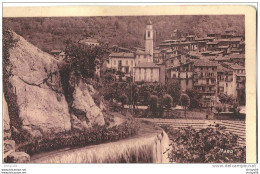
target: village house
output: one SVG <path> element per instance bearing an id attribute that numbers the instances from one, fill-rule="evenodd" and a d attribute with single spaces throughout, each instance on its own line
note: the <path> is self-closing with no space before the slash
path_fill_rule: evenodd
<path id="1" fill-rule="evenodd" d="M 210 107 L 214 106 L 216 102 L 217 82 L 216 80 L 217 76 L 217 68 L 218 64 L 214 62 L 210 61 L 202 60 L 196 60 L 194 63 L 194 82 L 193 84 L 195 89 L 199 92 L 202 97 L 200 101 L 200 105 L 203 107 Z"/>
<path id="2" fill-rule="evenodd" d="M 123 72 L 127 74 L 130 74 L 130 72 L 133 72 L 133 67 L 135 66 L 136 62 L 136 57 L 134 53 L 116 52 L 109 54 L 109 58 L 107 64 L 107 68 L 114 69 L 117 71 L 119 71 Z"/>
<path id="3" fill-rule="evenodd" d="M 96 39 L 89 38 L 81 40 L 80 39 L 79 43 L 84 49 L 86 46 L 90 46 L 94 47 L 95 46 L 99 46 L 100 45 L 98 41 Z"/>
<path id="4" fill-rule="evenodd" d="M 141 63 L 136 66 L 135 65 L 134 77 L 134 81 L 137 82 L 142 82 L 140 81 L 149 82 L 160 82 L 160 66 L 157 65 L 152 62 L 141 62 Z"/>
<path id="5" fill-rule="evenodd" d="M 230 54 L 230 62 L 234 64 L 237 64 L 241 66 L 245 66 L 245 54 Z"/>
<path id="6" fill-rule="evenodd" d="M 192 89 L 193 87 L 193 61 L 190 62 L 173 66 L 168 68 L 167 71 L 167 81 L 168 83 L 174 80 L 175 80 L 179 81 L 180 85 L 181 91 L 186 91 L 188 89 Z"/>

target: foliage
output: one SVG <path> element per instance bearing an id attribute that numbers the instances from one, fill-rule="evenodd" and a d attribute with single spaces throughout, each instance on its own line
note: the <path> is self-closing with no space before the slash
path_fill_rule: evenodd
<path id="1" fill-rule="evenodd" d="M 218 113 L 222 112 L 223 108 L 221 104 L 217 104 L 215 107 L 215 108 Z"/>
<path id="2" fill-rule="evenodd" d="M 70 40 L 67 40 L 66 43 L 65 53 L 66 55 L 65 60 L 69 65 L 72 72 L 77 76 L 81 76 L 84 78 L 93 78 L 95 73 L 97 63 L 101 61 L 99 61 L 102 58 L 105 53 L 105 49 L 101 46 L 97 46 L 93 47 L 85 45 L 84 48 L 80 44 L 76 43 L 74 43 Z"/>
<path id="3" fill-rule="evenodd" d="M 169 110 L 172 106 L 173 100 L 171 96 L 167 94 L 165 95 L 164 96 L 162 100 L 162 104 L 166 109 L 168 112 L 168 117 L 169 115 Z"/>
<path id="4" fill-rule="evenodd" d="M 151 95 L 149 98 L 149 108 L 152 113 L 152 114 L 154 117 L 157 116 L 158 106 L 158 97 L 155 95 Z"/>
<path id="5" fill-rule="evenodd" d="M 24 151 L 29 154 L 33 154 L 46 151 L 51 151 L 63 148 L 67 148 L 82 147 L 89 145 L 98 144 L 106 142 L 118 141 L 118 140 L 126 138 L 130 136 L 136 135 L 139 129 L 139 122 L 132 120 L 128 120 L 120 125 L 116 126 L 110 128 L 106 126 L 96 126 L 90 129 L 83 132 L 71 132 L 54 134 L 28 141 L 26 144 L 20 146 L 19 149 L 20 151 Z"/>
<path id="6" fill-rule="evenodd" d="M 181 94 L 180 101 L 181 105 L 184 106 L 185 112 L 185 119 L 186 117 L 186 112 L 188 106 L 189 108 L 190 103 L 190 99 L 188 95 L 186 94 Z"/>
<path id="7" fill-rule="evenodd" d="M 128 103 L 128 98 L 126 94 L 124 94 L 120 96 L 120 102 L 122 103 L 122 107 L 126 104 Z"/>
<path id="8" fill-rule="evenodd" d="M 173 16 L 129 16 L 85 17 L 52 17 L 12 18 L 3 18 L 4 25 L 8 26 L 16 32 L 44 51 L 50 51 L 53 49 L 59 49 L 63 50 L 65 47 L 64 41 L 71 37 L 75 42 L 86 37 L 91 36 L 98 39 L 104 43 L 109 42 L 110 46 L 117 44 L 117 45 L 122 46 L 134 47 L 143 45 L 143 38 L 146 22 L 151 19 L 155 31 L 154 38 L 155 45 L 159 45 L 162 40 L 169 39 L 174 29 L 178 29 L 184 36 L 190 34 L 195 34 L 200 37 L 204 37 L 208 33 L 216 32 L 220 33 L 228 29 L 233 29 L 238 32 L 238 34 L 243 35 L 245 30 L 244 23 L 244 16 L 240 15 L 184 15 L 186 16 L 177 15 Z M 191 27 L 187 27 L 188 24 Z"/>
<path id="9" fill-rule="evenodd" d="M 201 98 L 201 96 L 197 90 L 193 89 L 188 89 L 187 88 L 186 93 L 190 98 L 190 103 L 189 108 L 193 109 L 194 108 L 198 108 L 200 107 L 199 103 L 200 104 L 199 102 Z"/>
<path id="10" fill-rule="evenodd" d="M 173 99 L 173 105 L 179 104 L 178 103 L 178 99 L 180 98 L 181 90 L 179 81 L 175 80 L 173 81 L 169 82 L 171 83 L 166 84 L 167 93 L 171 95 Z"/>
<path id="11" fill-rule="evenodd" d="M 232 108 L 231 106 L 230 111 L 234 113 L 234 114 L 238 114 L 240 111 L 239 105 L 236 101 L 234 104 L 233 102 Z"/>
<path id="12" fill-rule="evenodd" d="M 166 132 L 169 136 L 172 141 L 172 149 L 169 154 L 169 158 L 171 162 L 184 163 L 245 163 L 246 156 L 245 155 L 245 147 L 240 146 L 238 142 L 239 138 L 237 135 L 230 133 L 225 131 L 225 128 L 218 125 L 215 127 L 210 127 L 202 129 L 198 131 L 191 127 L 183 128 L 176 130 L 169 126 L 165 126 L 163 127 Z"/>
<path id="13" fill-rule="evenodd" d="M 162 102 L 163 106 L 168 109 L 171 108 L 173 101 L 172 97 L 170 95 L 166 94 L 167 95 L 164 95 Z"/>

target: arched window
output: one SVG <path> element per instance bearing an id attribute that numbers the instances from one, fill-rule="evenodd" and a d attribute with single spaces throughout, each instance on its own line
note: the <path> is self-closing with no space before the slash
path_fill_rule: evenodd
<path id="1" fill-rule="evenodd" d="M 148 31 L 148 38 L 150 38 L 150 31 Z"/>

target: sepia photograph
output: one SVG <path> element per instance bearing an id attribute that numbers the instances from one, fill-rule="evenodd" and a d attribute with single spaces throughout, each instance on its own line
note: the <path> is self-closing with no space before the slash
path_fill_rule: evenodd
<path id="1" fill-rule="evenodd" d="M 3 49 L 2 58 L 3 70 L 3 163 L 46 163 L 50 164 L 57 163 L 172 163 L 246 163 L 247 151 L 247 135 L 246 128 L 248 113 L 246 60 L 254 57 L 247 57 L 246 50 L 247 44 L 245 14 L 197 14 L 195 15 L 121 15 L 77 16 L 42 16 L 3 17 L 2 35 Z"/>

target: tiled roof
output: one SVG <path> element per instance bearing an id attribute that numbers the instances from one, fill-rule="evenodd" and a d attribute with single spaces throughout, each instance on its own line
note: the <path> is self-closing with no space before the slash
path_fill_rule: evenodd
<path id="1" fill-rule="evenodd" d="M 152 62 L 143 62 L 139 63 L 136 67 L 135 65 L 135 68 L 161 68 L 159 66 Z"/>
<path id="2" fill-rule="evenodd" d="M 110 57 L 114 57 L 127 58 L 135 58 L 134 53 L 130 53 L 120 52 L 116 53 L 118 52 L 114 53 L 112 53 L 108 56 Z"/>

